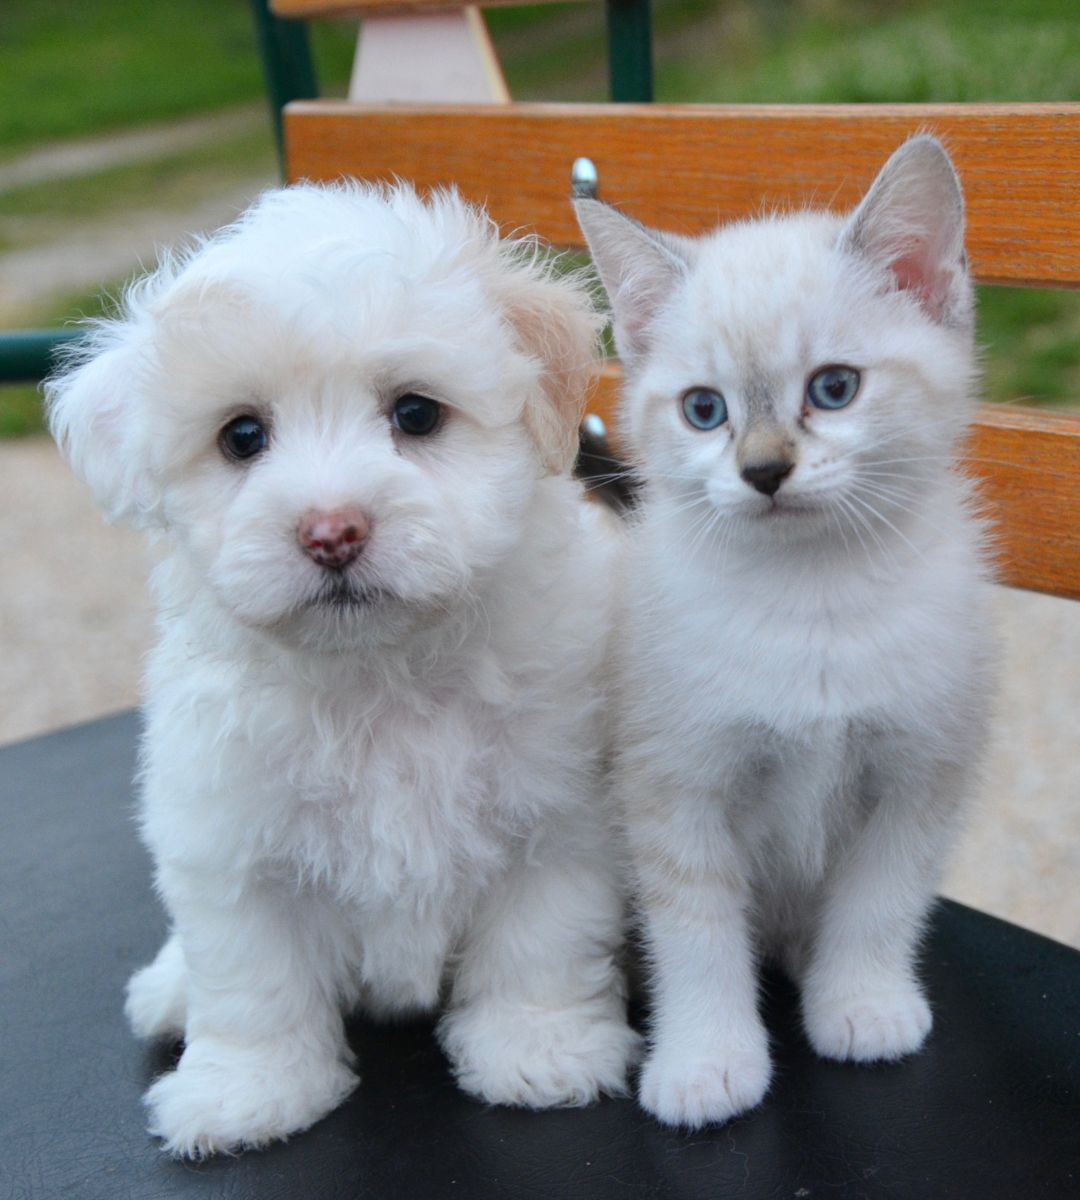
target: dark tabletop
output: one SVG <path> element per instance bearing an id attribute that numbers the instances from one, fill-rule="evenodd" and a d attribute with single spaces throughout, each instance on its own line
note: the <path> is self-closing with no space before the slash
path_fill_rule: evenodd
<path id="1" fill-rule="evenodd" d="M 925 1051 L 898 1065 L 863 1067 L 819 1062 L 801 1037 L 791 988 L 777 978 L 766 982 L 766 1018 L 774 1040 L 777 1076 L 763 1109 L 721 1128 L 692 1135 L 675 1134 L 651 1121 L 630 1101 L 605 1101 L 590 1109 L 539 1113 L 487 1108 L 456 1091 L 427 1022 L 391 1027 L 355 1021 L 350 1027 L 364 1082 L 342 1109 L 287 1144 L 236 1158 L 181 1165 L 162 1156 L 144 1131 L 140 1094 L 175 1051 L 136 1043 L 121 1014 L 122 989 L 129 974 L 153 956 L 165 931 L 164 917 L 151 892 L 149 861 L 137 841 L 131 816 L 136 717 L 126 714 L 0 750 L 0 982 L 0 1198 L 72 1197 L 78 1200 L 183 1197 L 264 1200 L 414 1200 L 702 1198 L 892 1198 L 896 1200 L 1071 1200 L 1080 1196 L 1080 953 L 952 903 L 939 906 L 922 960 L 937 1023 Z"/>

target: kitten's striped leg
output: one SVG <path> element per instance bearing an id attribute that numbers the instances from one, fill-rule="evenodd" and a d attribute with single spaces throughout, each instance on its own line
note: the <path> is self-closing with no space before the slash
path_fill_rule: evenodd
<path id="1" fill-rule="evenodd" d="M 809 967 L 804 977 L 802 1001 L 805 1029 L 816 1051 L 824 1057 L 859 1061 L 894 1060 L 920 1049 L 932 1026 L 931 1011 L 916 977 L 917 945 L 936 891 L 941 866 L 950 840 L 966 774 L 959 766 L 935 766 L 916 772 L 894 772 L 892 780 L 878 778 L 881 800 L 854 844 L 831 872 Z"/>
<path id="2" fill-rule="evenodd" d="M 665 1124 L 694 1128 L 726 1120 L 761 1103 L 772 1077 L 767 1036 L 757 1011 L 757 975 L 747 915 L 749 888 L 732 843 L 720 829 L 715 800 L 696 797 L 664 804 L 664 812 L 652 817 L 636 816 L 631 819 L 631 838 L 638 896 L 652 969 L 651 1047 L 640 1079 L 641 1105 Z"/>

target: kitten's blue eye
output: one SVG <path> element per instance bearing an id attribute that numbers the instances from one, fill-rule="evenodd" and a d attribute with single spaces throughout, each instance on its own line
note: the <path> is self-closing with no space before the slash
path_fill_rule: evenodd
<path id="1" fill-rule="evenodd" d="M 251 415 L 244 415 L 235 418 L 224 426 L 219 436 L 219 443 L 226 457 L 239 461 L 251 459 L 263 451 L 268 443 L 268 431 L 260 419 Z"/>
<path id="2" fill-rule="evenodd" d="M 686 393 L 682 400 L 682 409 L 687 422 L 693 427 L 700 430 L 712 430 L 723 424 L 727 419 L 727 410 L 725 400 L 721 394 L 710 389 L 696 388 Z"/>
<path id="3" fill-rule="evenodd" d="M 414 393 L 406 393 L 395 402 L 392 412 L 392 423 L 400 432 L 413 436 L 422 436 L 432 433 L 439 424 L 443 408 L 436 400 Z"/>
<path id="4" fill-rule="evenodd" d="M 857 394 L 860 382 L 860 374 L 856 369 L 844 366 L 830 366 L 816 373 L 810 380 L 807 387 L 807 397 L 811 404 L 819 409 L 834 410 L 843 408 L 850 404 Z"/>

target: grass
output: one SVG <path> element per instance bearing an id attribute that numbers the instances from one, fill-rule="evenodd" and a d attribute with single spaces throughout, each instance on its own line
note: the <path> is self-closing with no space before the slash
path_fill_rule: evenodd
<path id="1" fill-rule="evenodd" d="M 19 437 L 40 433 L 44 427 L 41 399 L 39 390 L 35 385 L 18 384 L 5 386 L 0 394 L 0 439 Z"/>
<path id="2" fill-rule="evenodd" d="M 978 292 L 978 337 L 984 349 L 984 395 L 992 402 L 1013 402 L 1037 406 L 1073 409 L 1080 407 L 1080 294 L 1075 292 L 982 287 Z"/>
<path id="3" fill-rule="evenodd" d="M 262 98 L 265 94 L 248 0 L 186 0 L 182 3 L 140 0 L 96 0 L 75 5 L 68 0 L 6 0 L 0 8 L 0 45 L 5 48 L 4 70 L 0 72 L 0 157 L 7 157 L 43 142 L 95 135 L 140 124 L 177 118 Z M 323 88 L 337 89 L 348 76 L 356 25 L 320 21 L 314 28 L 314 46 Z"/>
<path id="4" fill-rule="evenodd" d="M 276 179 L 278 168 L 269 124 L 263 121 L 250 133 L 224 138 L 169 156 L 143 160 L 78 178 L 77 183 L 62 187 L 50 182 L 0 192 L 0 252 L 47 243 L 59 232 L 77 225 L 152 206 L 157 210 L 181 212 L 213 194 L 224 192 L 237 182 L 261 176 L 270 183 Z"/>
<path id="5" fill-rule="evenodd" d="M 1080 27 L 1073 0 L 722 0 L 653 0 L 653 20 L 656 99 L 665 102 L 871 102 L 1068 100 L 1080 98 Z M 606 92 L 604 17 L 598 7 L 585 8 L 495 9 L 485 14 L 516 98 L 604 100 Z"/>
<path id="6" fill-rule="evenodd" d="M 684 38 L 658 62 L 658 95 L 669 101 L 842 103 L 1067 100 L 1080 98 L 1080 22 L 1070 0 L 917 0 L 905 4 L 894 0 L 806 0 L 800 3 L 731 1 L 712 13 L 713 35 Z"/>
<path id="7" fill-rule="evenodd" d="M 679 0 L 653 0 L 657 99 L 674 102 L 891 102 L 1080 99 L 1080 29 L 1071 0 Z M 73 6 L 66 0 L 8 0 L 0 10 L 0 43 L 7 47 L 0 82 L 0 159 L 46 142 L 211 111 L 260 99 L 263 87 L 247 0 L 188 0 L 182 5 L 115 0 Z M 79 179 L 77 186 L 41 185 L 0 193 L 0 249 L 44 243 L 59 229 L 147 206 L 177 209 L 250 173 L 274 171 L 268 124 L 258 133 Z M 980 288 L 979 316 L 988 398 L 1073 406 L 1080 398 L 1080 292 Z M 488 10 L 487 18 L 514 95 L 522 99 L 603 100 L 606 94 L 604 15 L 600 4 Z M 323 92 L 339 92 L 348 74 L 355 27 L 320 21 L 311 25 Z M 0 436 L 41 428 L 36 390 L 8 387 L 0 398 Z M 19 316 L 21 326 L 50 325 L 100 308 L 97 296 L 73 295 Z"/>

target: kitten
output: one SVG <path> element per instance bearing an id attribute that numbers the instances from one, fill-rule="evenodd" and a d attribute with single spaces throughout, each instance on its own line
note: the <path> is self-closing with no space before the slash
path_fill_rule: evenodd
<path id="1" fill-rule="evenodd" d="M 775 953 L 800 985 L 806 1033 L 818 1053 L 833 1060 L 892 1060 L 919 1049 L 931 1028 L 931 1012 L 916 977 L 915 956 L 944 855 L 983 743 L 989 673 L 984 536 L 955 457 L 974 407 L 973 297 L 963 252 L 963 199 L 952 164 L 936 139 L 919 135 L 897 150 L 852 215 L 803 212 L 732 224 L 696 241 L 648 230 L 597 201 L 578 201 L 578 217 L 611 300 L 617 345 L 627 372 L 621 434 L 645 481 L 645 496 L 626 560 L 616 680 L 616 790 L 623 814 L 653 976 L 653 1035 L 640 1086 L 641 1104 L 665 1123 L 692 1127 L 729 1118 L 761 1102 L 771 1077 L 767 1034 L 757 1012 L 756 958 Z"/>

